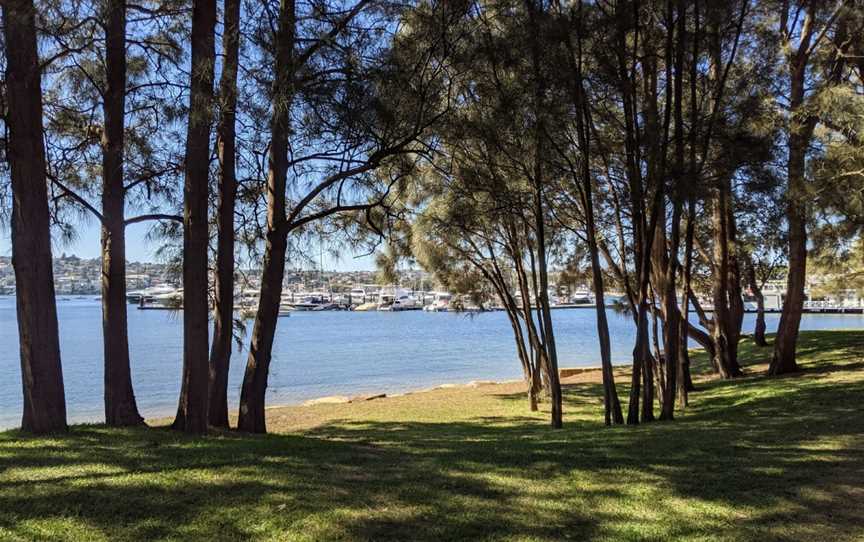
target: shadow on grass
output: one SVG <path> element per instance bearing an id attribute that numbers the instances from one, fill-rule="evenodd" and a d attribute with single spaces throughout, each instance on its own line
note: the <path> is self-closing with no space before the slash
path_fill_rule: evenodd
<path id="1" fill-rule="evenodd" d="M 860 399 L 864 394 L 864 340 L 858 333 L 804 333 L 798 352 L 809 360 L 802 374 L 776 379 L 755 375 L 732 381 L 709 381 L 675 422 L 606 429 L 599 422 L 599 384 L 574 384 L 565 388 L 566 410 L 579 416 L 557 432 L 530 416 L 483 414 L 453 422 L 337 421 L 302 434 L 253 437 L 228 433 L 199 441 L 162 429 L 109 430 L 94 426 L 78 426 L 66 437 L 34 439 L 8 433 L 0 435 L 0 538 L 223 539 L 278 538 L 419 540 L 517 538 L 544 540 L 607 538 L 807 539 L 828 534 L 839 540 L 860 536 L 860 515 L 864 507 L 864 417 L 860 416 Z M 761 359 L 763 350 L 742 342 L 742 360 Z M 502 400 L 525 401 L 524 395 L 501 396 Z"/>

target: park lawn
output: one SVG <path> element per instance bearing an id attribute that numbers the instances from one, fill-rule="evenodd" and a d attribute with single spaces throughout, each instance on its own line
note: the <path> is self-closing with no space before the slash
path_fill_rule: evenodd
<path id="1" fill-rule="evenodd" d="M 564 430 L 550 430 L 544 413 L 531 414 L 519 384 L 449 388 L 359 403 L 273 409 L 268 412 L 271 435 L 261 437 L 226 433 L 202 439 L 189 438 L 164 428 L 117 430 L 96 426 L 74 426 L 68 436 L 29 438 L 14 432 L 0 433 L 0 540 L 341 540 L 391 539 L 408 540 L 494 539 L 499 540 L 864 540 L 864 331 L 802 332 L 799 349 L 803 372 L 779 379 L 762 376 L 771 350 L 741 343 L 748 376 L 729 383 L 702 376 L 689 406 L 674 422 L 610 428 L 603 427 L 599 385 L 594 374 L 567 380 Z M 618 371 L 619 392 L 626 406 L 626 373 Z M 697 359 L 695 369 L 704 372 L 705 359 Z"/>

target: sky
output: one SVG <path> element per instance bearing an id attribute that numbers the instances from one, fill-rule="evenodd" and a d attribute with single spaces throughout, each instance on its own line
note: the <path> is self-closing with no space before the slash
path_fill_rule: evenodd
<path id="1" fill-rule="evenodd" d="M 70 243 L 64 243 L 54 238 L 53 254 L 58 257 L 64 253 L 88 259 L 99 257 L 100 247 L 100 231 L 97 223 L 81 224 L 78 229 L 78 238 Z M 127 260 L 142 262 L 156 262 L 155 252 L 158 248 L 157 244 L 147 240 L 146 236 L 149 226 L 144 223 L 127 226 Z M 352 254 L 346 254 L 337 259 L 325 253 L 323 257 L 323 265 L 325 270 L 332 271 L 344 271 L 375 270 L 374 256 L 364 256 L 356 257 Z M 9 227 L 0 227 L 0 256 L 11 256 L 11 233 Z"/>

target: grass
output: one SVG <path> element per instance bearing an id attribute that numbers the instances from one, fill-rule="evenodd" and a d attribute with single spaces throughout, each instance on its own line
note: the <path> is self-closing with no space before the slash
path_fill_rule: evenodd
<path id="1" fill-rule="evenodd" d="M 528 413 L 526 399 L 517 384 L 443 389 L 362 403 L 269 410 L 270 436 L 256 437 L 227 433 L 197 440 L 163 429 L 110 430 L 99 426 L 75 426 L 68 435 L 50 438 L 25 437 L 15 432 L 0 433 L 0 540 L 338 540 L 394 539 L 407 540 L 493 539 L 500 540 L 864 540 L 864 335 L 861 331 L 803 332 L 799 348 L 804 370 L 797 375 L 769 379 L 763 375 L 769 351 L 742 342 L 742 356 L 750 376 L 728 383 L 701 377 L 689 408 L 673 423 L 603 428 L 599 385 L 592 374 L 571 378 L 566 385 L 565 429 L 556 432 L 546 426 L 546 415 Z M 618 372 L 619 391 L 624 399 L 625 374 Z"/>

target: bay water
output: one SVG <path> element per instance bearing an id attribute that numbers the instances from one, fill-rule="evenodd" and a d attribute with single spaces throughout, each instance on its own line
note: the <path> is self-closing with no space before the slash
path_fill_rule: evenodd
<path id="1" fill-rule="evenodd" d="M 322 396 L 404 392 L 447 383 L 466 383 L 473 380 L 504 380 L 521 378 L 521 370 L 507 317 L 503 312 L 469 314 L 412 312 L 297 312 L 279 320 L 269 379 L 267 405 L 294 404 Z M 182 312 L 141 310 L 129 305 L 128 316 L 133 382 L 140 410 L 146 418 L 173 416 L 179 391 L 182 362 Z M 61 354 L 69 423 L 103 421 L 103 390 L 101 306 L 97 298 L 58 298 Z M 0 429 L 19 426 L 21 416 L 21 381 L 14 296 L 0 298 Z M 561 367 L 595 366 L 600 364 L 594 309 L 553 310 L 556 339 Z M 635 332 L 631 317 L 608 311 L 613 361 L 624 364 L 630 361 Z M 803 315 L 801 329 L 864 329 L 864 315 Z M 252 323 L 250 319 L 247 334 L 232 356 L 229 384 L 229 407 L 236 410 Z M 743 331 L 751 333 L 755 314 L 746 314 Z M 768 332 L 775 331 L 779 314 L 768 314 Z"/>

